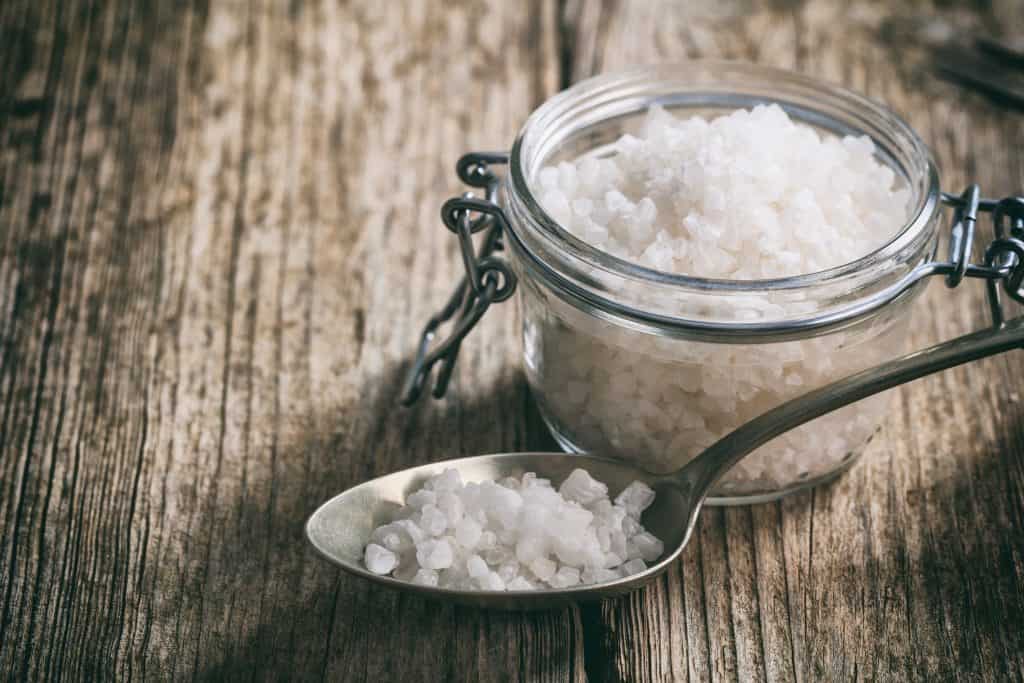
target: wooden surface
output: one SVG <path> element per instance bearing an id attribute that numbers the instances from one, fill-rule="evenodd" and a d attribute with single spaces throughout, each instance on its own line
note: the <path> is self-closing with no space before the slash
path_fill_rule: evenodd
<path id="1" fill-rule="evenodd" d="M 454 242 L 438 221 L 439 203 L 460 189 L 452 169 L 461 151 L 507 147 L 527 113 L 562 86 L 599 71 L 663 59 L 714 55 L 760 61 L 840 81 L 890 105 L 909 120 L 934 150 L 947 190 L 976 179 L 992 195 L 1024 188 L 1024 118 L 933 78 L 901 35 L 911 16 L 932 14 L 929 4 L 811 2 L 379 2 L 84 2 L 7 0 L 0 10 L 0 678 L 16 680 L 682 680 L 1021 680 L 1024 675 L 1024 357 L 1019 352 L 926 379 L 898 391 L 891 417 L 862 462 L 837 484 L 769 505 L 706 512 L 682 561 L 652 587 L 619 602 L 528 616 L 454 609 L 375 589 L 332 569 L 306 549 L 301 524 L 320 500 L 366 478 L 432 459 L 468 454 L 551 447 L 523 381 L 514 305 L 496 308 L 465 344 L 450 398 L 404 410 L 396 406 L 401 377 L 420 326 L 445 297 L 460 268 Z M 981 288 L 970 284 L 951 295 L 934 285 L 913 339 L 921 345 L 984 324 Z M 941 12 L 962 28 L 1022 25 L 1019 2 Z"/>

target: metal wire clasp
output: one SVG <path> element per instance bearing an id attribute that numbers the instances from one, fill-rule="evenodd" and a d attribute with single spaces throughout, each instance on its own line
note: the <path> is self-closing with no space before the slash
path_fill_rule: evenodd
<path id="1" fill-rule="evenodd" d="M 470 186 L 485 189 L 485 198 L 477 198 L 470 192 L 448 200 L 442 207 L 441 216 L 446 227 L 458 237 L 465 275 L 442 309 L 428 321 L 421 335 L 416 355 L 407 377 L 401 399 L 403 405 L 410 405 L 418 399 L 434 365 L 441 363 L 432 393 L 436 399 L 443 396 L 450 380 L 462 341 L 491 305 L 506 300 L 514 293 L 517 282 L 515 275 L 505 261 L 491 255 L 503 249 L 502 234 L 506 224 L 504 214 L 496 202 L 499 179 L 491 169 L 491 165 L 508 163 L 508 155 L 504 153 L 478 152 L 466 154 L 458 160 L 456 170 L 461 180 Z M 449 336 L 434 347 L 433 343 L 441 325 L 457 316 Z M 473 234 L 485 232 L 479 250 L 474 251 Z"/>
<path id="2" fill-rule="evenodd" d="M 982 198 L 978 184 L 971 184 L 961 195 L 942 194 L 942 201 L 955 209 L 950 236 L 948 262 L 932 264 L 933 274 L 944 274 L 947 287 L 954 288 L 966 277 L 985 279 L 990 312 L 994 326 L 1001 327 L 1005 321 L 1001 298 L 1001 291 L 1019 303 L 1024 303 L 1024 196 L 1011 196 L 999 200 Z M 970 261 L 976 223 L 979 212 L 990 213 L 994 229 L 994 238 L 985 249 L 982 264 L 975 264 Z"/>

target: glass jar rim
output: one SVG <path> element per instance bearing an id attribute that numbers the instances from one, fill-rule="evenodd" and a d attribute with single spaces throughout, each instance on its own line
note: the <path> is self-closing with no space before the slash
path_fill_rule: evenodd
<path id="1" fill-rule="evenodd" d="M 832 282 L 883 264 L 915 242 L 928 228 L 940 207 L 940 195 L 937 168 L 926 145 L 903 119 L 884 106 L 850 89 L 787 70 L 736 61 L 710 60 L 693 60 L 688 62 L 666 63 L 599 75 L 582 81 L 548 99 L 535 110 L 520 129 L 511 151 L 506 189 L 532 218 L 549 247 L 563 250 L 587 266 L 642 282 L 677 287 L 681 290 L 751 292 L 805 289 Z M 651 103 L 643 104 L 637 88 L 657 80 L 679 80 L 696 72 L 712 77 L 706 85 L 717 93 L 731 93 L 728 80 L 715 82 L 723 77 L 753 78 L 775 86 L 781 83 L 795 91 L 825 98 L 861 118 L 872 117 L 909 151 L 924 178 L 909 177 L 910 170 L 900 165 L 911 185 L 917 180 L 923 180 L 924 191 L 915 191 L 916 200 L 904 223 L 884 245 L 852 261 L 824 270 L 779 278 L 742 280 L 704 277 L 656 270 L 615 256 L 582 240 L 564 228 L 548 214 L 535 196 L 529 180 L 524 155 L 533 140 L 580 101 L 618 91 L 623 98 L 624 106 L 642 112 Z M 762 100 L 792 106 L 787 100 L 766 95 Z M 819 112 L 821 121 L 834 121 L 828 113 Z M 806 105 L 803 112 L 814 115 L 814 105 Z M 661 100 L 670 104 L 674 99 L 668 93 Z M 524 242 L 521 235 L 515 235 L 520 245 Z"/>

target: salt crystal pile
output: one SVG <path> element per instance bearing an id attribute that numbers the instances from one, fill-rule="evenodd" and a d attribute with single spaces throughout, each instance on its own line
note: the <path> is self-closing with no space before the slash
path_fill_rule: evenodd
<path id="1" fill-rule="evenodd" d="M 567 230 L 606 253 L 658 270 L 704 277 L 749 280 L 783 277 L 818 271 L 853 261 L 881 247 L 902 227 L 908 212 L 909 193 L 890 168 L 874 159 L 874 145 L 868 137 L 828 137 L 794 121 L 777 105 L 737 111 L 710 121 L 697 117 L 682 119 L 653 106 L 640 132 L 620 138 L 607 154 L 586 156 L 542 169 L 536 178 L 542 206 Z M 909 316 L 820 336 L 778 343 L 719 344 L 647 334 L 594 318 L 553 297 L 536 306 L 525 296 L 524 339 L 527 372 L 542 411 L 561 438 L 581 450 L 618 454 L 659 473 L 677 469 L 723 435 L 785 400 L 889 358 L 902 347 Z M 877 428 L 886 405 L 884 397 L 875 397 L 847 407 L 771 441 L 724 476 L 714 494 L 768 492 L 827 474 L 861 448 Z M 742 298 L 722 299 L 722 305 L 752 316 L 780 314 L 756 288 Z"/>
<path id="2" fill-rule="evenodd" d="M 463 483 L 457 471 L 449 468 L 408 497 L 391 522 L 374 530 L 363 558 L 369 571 L 422 585 L 463 590 L 517 591 L 567 588 L 575 585 L 602 583 L 643 571 L 665 551 L 662 542 L 643 528 L 639 517 L 654 502 L 655 492 L 640 481 L 633 482 L 611 502 L 606 485 L 592 478 L 585 470 L 575 469 L 557 490 L 549 481 L 530 473 L 497 481 Z"/>
<path id="3" fill-rule="evenodd" d="M 614 145 L 614 155 L 603 157 L 587 156 L 540 170 L 541 204 L 560 225 L 590 244 L 623 259 L 664 271 L 703 277 L 747 280 L 784 277 L 814 272 L 848 263 L 882 246 L 901 227 L 908 211 L 909 189 L 898 186 L 894 170 L 875 160 L 871 138 L 822 136 L 812 128 L 795 122 L 775 103 L 737 111 L 710 121 L 700 117 L 681 119 L 657 106 L 651 108 L 640 135 L 623 135 Z"/>

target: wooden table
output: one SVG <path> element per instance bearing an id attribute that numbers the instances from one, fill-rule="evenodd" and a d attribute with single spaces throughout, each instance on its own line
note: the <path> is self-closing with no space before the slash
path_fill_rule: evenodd
<path id="1" fill-rule="evenodd" d="M 496 308 L 466 342 L 450 397 L 403 410 L 396 401 L 419 327 L 446 296 L 461 268 L 454 242 L 438 221 L 440 202 L 460 189 L 452 165 L 464 150 L 506 148 L 529 112 L 558 89 L 592 73 L 659 59 L 718 56 L 766 62 L 841 82 L 888 104 L 907 118 L 933 148 L 947 190 L 976 179 L 990 195 L 1008 194 L 1024 188 L 1024 118 L 933 77 L 902 29 L 931 9 L 836 1 L 618 2 L 283 2 L 81 2 L 38 0 L 0 3 L 0 677 L 5 679 L 582 680 L 1020 680 L 1024 674 L 1024 412 L 1020 399 L 1024 357 L 1017 352 L 900 388 L 884 430 L 858 466 L 836 484 L 765 506 L 707 511 L 681 562 L 650 588 L 618 602 L 534 615 L 487 613 L 420 602 L 341 575 L 306 548 L 301 525 L 320 500 L 364 479 L 417 463 L 463 454 L 551 448 L 522 378 L 515 306 Z M 974 282 L 953 293 L 931 286 L 913 337 L 919 346 L 985 324 L 982 290 Z M 984 11 L 941 11 L 961 28 L 1022 25 L 1019 2 Z"/>

